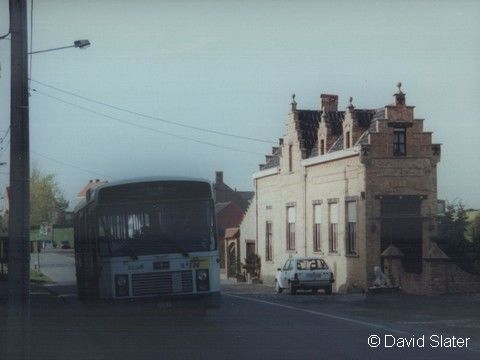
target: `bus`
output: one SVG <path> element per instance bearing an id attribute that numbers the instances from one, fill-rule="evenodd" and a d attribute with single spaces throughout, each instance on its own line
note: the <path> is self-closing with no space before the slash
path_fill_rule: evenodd
<path id="1" fill-rule="evenodd" d="M 207 307 L 218 307 L 220 303 L 220 271 L 214 206 L 211 184 L 205 180 L 182 178 L 147 178 L 107 183 L 88 190 L 85 199 L 74 209 L 74 246 L 78 295 L 80 299 L 94 298 L 103 299 L 130 299 L 150 297 L 197 298 Z"/>

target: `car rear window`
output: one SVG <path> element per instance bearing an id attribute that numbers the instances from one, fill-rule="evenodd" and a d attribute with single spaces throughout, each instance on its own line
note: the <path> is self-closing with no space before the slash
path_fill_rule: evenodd
<path id="1" fill-rule="evenodd" d="M 311 270 L 324 269 L 328 269 L 327 265 L 323 260 L 319 259 L 306 259 L 304 260 L 297 260 L 297 270 Z"/>

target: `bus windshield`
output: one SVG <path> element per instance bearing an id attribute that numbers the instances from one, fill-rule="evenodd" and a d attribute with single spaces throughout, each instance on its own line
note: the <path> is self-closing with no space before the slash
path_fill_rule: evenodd
<path id="1" fill-rule="evenodd" d="M 105 257 L 150 255 L 154 254 L 181 253 L 185 255 L 191 252 L 216 250 L 215 231 L 213 219 L 213 207 L 210 200 L 189 200 L 187 201 L 178 201 L 164 202 L 147 205 L 128 205 L 103 208 L 98 217 L 99 245 L 100 255 Z"/>

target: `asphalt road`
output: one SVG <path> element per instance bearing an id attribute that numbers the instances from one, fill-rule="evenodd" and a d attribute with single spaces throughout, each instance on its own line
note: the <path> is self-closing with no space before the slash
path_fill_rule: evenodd
<path id="1" fill-rule="evenodd" d="M 293 358 L 312 359 L 438 359 L 479 359 L 478 317 L 469 325 L 452 327 L 448 317 L 441 316 L 451 304 L 430 299 L 397 295 L 370 299 L 360 295 L 302 295 L 274 294 L 271 287 L 250 285 L 223 285 L 222 307 L 204 314 L 184 307 L 162 302 L 83 304 L 76 300 L 74 283 L 64 280 L 67 272 L 70 254 L 58 253 L 45 255 L 45 272 L 54 279 L 63 279 L 59 284 L 50 286 L 50 290 L 60 295 L 56 297 L 38 293 L 32 304 L 32 359 L 150 359 L 289 359 Z M 442 335 L 471 337 L 468 348 L 432 348 L 429 336 Z M 416 337 L 415 347 L 398 347 L 384 348 L 385 334 L 390 344 L 394 339 Z M 366 341 L 372 335 L 378 335 L 382 343 L 376 348 L 371 348 Z M 456 319 L 468 319 L 470 313 L 466 311 L 465 315 L 456 315 Z M 425 336 L 424 347 L 419 347 L 422 335 Z"/>

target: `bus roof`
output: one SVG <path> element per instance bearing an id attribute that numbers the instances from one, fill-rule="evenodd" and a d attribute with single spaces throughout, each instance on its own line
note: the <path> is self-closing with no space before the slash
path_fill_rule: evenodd
<path id="1" fill-rule="evenodd" d="M 148 177 L 141 177 L 115 181 L 106 183 L 95 189 L 102 189 L 114 186 L 130 184 L 147 182 L 178 181 L 184 181 L 201 182 L 210 183 L 210 181 L 206 179 L 201 178 L 183 177 L 176 177 L 154 176 Z"/>
<path id="2" fill-rule="evenodd" d="M 149 177 L 142 177 L 108 182 L 90 190 L 92 195 L 89 199 L 85 198 L 80 201 L 74 209 L 74 212 L 77 212 L 87 204 L 95 200 L 96 200 L 99 191 L 103 189 L 123 185 L 143 183 L 156 182 L 176 181 L 181 182 L 183 181 L 188 182 L 199 182 L 211 184 L 209 180 L 201 178 L 185 177 L 177 177 L 155 176 L 151 176 Z"/>

